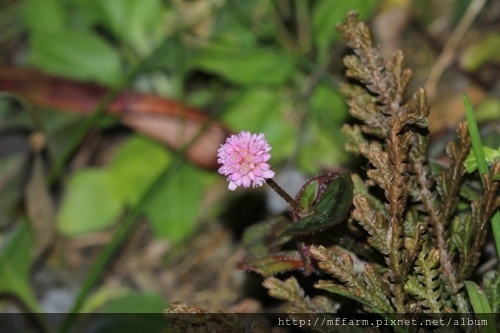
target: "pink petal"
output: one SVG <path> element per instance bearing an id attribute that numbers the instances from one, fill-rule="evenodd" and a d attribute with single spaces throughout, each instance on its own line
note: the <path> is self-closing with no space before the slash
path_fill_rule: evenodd
<path id="1" fill-rule="evenodd" d="M 233 182 L 229 182 L 228 188 L 230 189 L 228 190 L 234 191 L 237 187 L 237 185 Z"/>
<path id="2" fill-rule="evenodd" d="M 248 188 L 250 186 L 251 182 L 250 178 L 246 175 L 242 177 L 242 181 L 243 187 Z"/>
<path id="3" fill-rule="evenodd" d="M 274 172 L 270 170 L 267 170 L 263 172 L 263 178 L 273 178 L 275 174 Z"/>

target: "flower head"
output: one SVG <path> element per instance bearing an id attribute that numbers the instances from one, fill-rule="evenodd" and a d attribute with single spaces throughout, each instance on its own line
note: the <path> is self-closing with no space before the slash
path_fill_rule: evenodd
<path id="1" fill-rule="evenodd" d="M 270 165 L 266 163 L 271 157 L 269 153 L 271 147 L 265 139 L 264 134 L 251 134 L 250 132 L 242 131 L 237 135 L 233 135 L 227 139 L 225 143 L 221 145 L 218 151 L 218 163 L 222 165 L 218 171 L 221 175 L 226 175 L 229 182 L 229 189 L 233 190 L 240 186 L 247 188 L 253 183 L 253 187 L 262 186 L 265 179 L 274 177 L 274 172 L 270 170 Z"/>

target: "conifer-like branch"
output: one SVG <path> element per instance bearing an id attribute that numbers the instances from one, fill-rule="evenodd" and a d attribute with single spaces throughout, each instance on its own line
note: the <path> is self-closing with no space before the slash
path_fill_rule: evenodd
<path id="1" fill-rule="evenodd" d="M 498 175 L 500 171 L 500 160 L 492 164 L 489 175 L 482 176 L 483 194 L 471 200 L 460 196 L 464 183 L 465 160 L 472 146 L 465 122 L 457 126 L 457 140 L 448 144 L 446 151 L 449 158 L 447 167 L 431 168 L 428 151 L 430 138 L 428 128 L 429 106 L 423 89 L 418 89 L 409 100 L 405 98 L 412 71 L 404 67 L 402 52 L 396 52 L 390 61 L 384 62 L 378 48 L 372 46 L 372 38 L 366 25 L 358 21 L 356 14 L 350 13 L 345 22 L 337 27 L 354 53 L 344 58 L 347 76 L 357 82 L 343 85 L 340 90 L 348 97 L 349 112 L 355 119 L 355 123 L 343 126 L 342 131 L 347 138 L 346 149 L 367 159 L 366 177 L 352 175 L 354 186 L 353 206 L 348 225 L 357 231 L 361 227 L 367 234 L 364 260 L 378 260 L 364 265 L 364 271 L 355 265 L 350 254 L 338 255 L 323 246 L 308 245 L 309 262 L 330 275 L 332 279 L 316 282 L 315 287 L 351 298 L 361 303 L 365 312 L 423 312 L 432 313 L 455 312 L 466 313 L 471 309 L 462 283 L 471 276 L 478 262 L 486 237 L 487 223 L 500 205 Z M 273 277 L 266 279 L 264 283 L 272 296 L 290 302 L 290 312 L 312 312 L 331 311 L 335 308 L 329 299 L 322 297 L 308 298 L 293 277 L 283 281 Z M 498 294 L 499 277 L 490 282 L 490 298 L 500 305 Z M 250 249 L 262 251 L 270 247 L 255 247 L 252 241 Z M 280 247 L 283 242 L 274 242 L 275 247 Z"/>
<path id="2" fill-rule="evenodd" d="M 371 304 L 373 308 L 386 313 L 393 313 L 394 311 L 384 291 L 388 289 L 383 284 L 383 279 L 371 265 L 366 265 L 364 272 L 360 275 L 354 271 L 353 263 L 352 259 L 348 254 L 341 257 L 336 257 L 333 253 L 322 246 L 316 247 L 312 246 L 311 251 L 312 255 L 318 262 L 319 267 L 324 271 L 331 275 L 345 286 L 345 291 L 358 298 L 364 300 L 367 304 Z M 318 286 L 328 289 L 329 283 L 325 281 Z M 333 287 L 343 290 L 339 285 L 329 285 Z"/>
<path id="3" fill-rule="evenodd" d="M 308 296 L 306 296 L 304 291 L 300 286 L 297 280 L 292 276 L 284 281 L 274 277 L 264 279 L 263 286 L 267 288 L 269 295 L 278 299 L 283 300 L 288 302 L 287 313 L 328 313 L 333 312 L 334 306 L 333 302 L 328 298 L 321 296 L 315 297 L 312 299 Z"/>
<path id="4" fill-rule="evenodd" d="M 425 312 L 437 314 L 442 312 L 443 308 L 443 302 L 441 296 L 439 273 L 439 253 L 438 249 L 432 249 L 430 253 L 427 252 L 427 247 L 424 246 L 415 263 L 415 274 L 409 276 L 404 288 L 407 291 L 418 300 L 421 307 Z"/>

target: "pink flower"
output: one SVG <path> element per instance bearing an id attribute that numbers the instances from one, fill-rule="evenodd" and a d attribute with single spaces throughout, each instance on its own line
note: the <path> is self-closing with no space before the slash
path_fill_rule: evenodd
<path id="1" fill-rule="evenodd" d="M 225 143 L 218 149 L 218 163 L 222 165 L 218 171 L 221 175 L 226 175 L 229 182 L 229 189 L 233 190 L 240 186 L 247 188 L 253 183 L 253 187 L 261 186 L 266 178 L 273 178 L 275 173 L 270 170 L 270 165 L 266 163 L 272 156 L 268 153 L 271 149 L 263 134 L 252 134 L 249 132 L 243 131 L 237 135 L 233 135 L 227 139 Z"/>

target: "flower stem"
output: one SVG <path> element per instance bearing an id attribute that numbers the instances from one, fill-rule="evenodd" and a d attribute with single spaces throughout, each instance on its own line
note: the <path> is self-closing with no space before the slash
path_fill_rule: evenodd
<path id="1" fill-rule="evenodd" d="M 275 182 L 271 179 L 270 178 L 266 179 L 267 184 L 281 197 L 289 204 L 294 212 L 299 213 L 301 210 L 300 206 L 286 191 Z"/>

